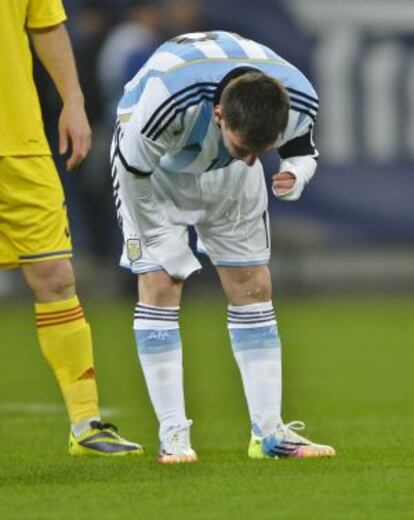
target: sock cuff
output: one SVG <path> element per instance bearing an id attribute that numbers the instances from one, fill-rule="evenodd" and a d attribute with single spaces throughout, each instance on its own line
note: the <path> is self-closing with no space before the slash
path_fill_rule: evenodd
<path id="1" fill-rule="evenodd" d="M 47 303 L 35 303 L 35 315 L 37 328 L 40 328 L 68 324 L 72 322 L 79 322 L 86 323 L 82 307 L 77 296 L 70 298 L 71 299 Z"/>
<path id="2" fill-rule="evenodd" d="M 77 295 L 76 295 L 68 299 L 46 303 L 42 303 L 36 302 L 35 305 L 35 312 L 55 312 L 68 310 L 81 305 Z"/>
<path id="3" fill-rule="evenodd" d="M 261 302 L 239 306 L 229 304 L 228 306 L 228 310 L 230 311 L 239 312 L 257 312 L 262 311 L 273 310 L 273 302 L 270 300 L 265 302 Z"/>
<path id="4" fill-rule="evenodd" d="M 149 329 L 156 330 L 173 330 L 179 328 L 178 320 L 179 318 L 179 307 L 159 307 L 138 302 L 135 307 L 134 316 L 134 330 L 145 330 Z"/>
<path id="5" fill-rule="evenodd" d="M 272 325 L 276 325 L 275 315 L 272 302 L 268 301 L 269 302 L 263 302 L 240 306 L 228 305 L 228 329 L 239 328 L 251 328 L 262 327 Z"/>
<path id="6" fill-rule="evenodd" d="M 74 436 L 77 437 L 84 433 L 90 429 L 91 429 L 90 423 L 93 421 L 97 421 L 100 422 L 101 420 L 99 416 L 90 416 L 79 419 L 76 422 L 71 424 L 71 430 Z"/>

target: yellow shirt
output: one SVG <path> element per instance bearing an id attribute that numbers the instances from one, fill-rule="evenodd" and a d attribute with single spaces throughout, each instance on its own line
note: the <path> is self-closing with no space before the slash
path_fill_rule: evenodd
<path id="1" fill-rule="evenodd" d="M 29 45 L 29 39 L 26 30 L 47 27 L 59 24 L 67 18 L 61 0 L 0 0 L 0 156 L 11 155 L 36 155 L 51 154 L 44 132 L 39 102 L 32 74 L 32 57 Z"/>

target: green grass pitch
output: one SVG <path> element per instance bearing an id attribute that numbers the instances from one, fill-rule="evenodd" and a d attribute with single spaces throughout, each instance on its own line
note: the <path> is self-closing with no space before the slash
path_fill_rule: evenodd
<path id="1" fill-rule="evenodd" d="M 192 438 L 200 460 L 194 465 L 166 466 L 157 465 L 157 426 L 151 409 L 136 355 L 131 323 L 134 301 L 102 304 L 87 303 L 85 307 L 94 331 L 96 361 L 101 404 L 110 414 L 104 418 L 118 423 L 122 435 L 145 444 L 146 453 L 141 459 L 72 459 L 66 451 L 68 429 L 58 390 L 37 346 L 30 304 L 0 304 L 1 367 L 0 384 L 0 519 L 28 519 L 206 519 L 355 520 L 414 520 L 413 437 L 414 300 L 406 298 L 358 299 L 280 299 L 276 305 L 283 345 L 284 377 L 284 419 L 303 419 L 307 425 L 305 434 L 316 441 L 329 443 L 336 447 L 339 456 L 331 460 L 304 460 L 250 461 L 246 456 L 249 433 L 248 419 L 240 382 L 227 337 L 224 300 L 184 301 L 182 312 L 185 376 L 188 415 L 194 420 Z"/>

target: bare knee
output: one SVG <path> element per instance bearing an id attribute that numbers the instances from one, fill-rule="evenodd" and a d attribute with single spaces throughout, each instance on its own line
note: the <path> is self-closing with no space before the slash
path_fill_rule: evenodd
<path id="1" fill-rule="evenodd" d="M 54 301 L 58 301 L 70 298 L 75 295 L 75 280 L 72 265 L 70 259 L 60 259 L 24 265 L 22 270 L 26 280 L 35 297 L 36 301 L 40 303 L 45 303 Z"/>
<path id="2" fill-rule="evenodd" d="M 269 270 L 267 266 L 252 266 L 248 267 L 239 267 L 229 268 L 219 267 L 218 272 L 225 292 L 229 302 L 234 305 L 245 305 L 268 301 L 271 299 L 271 278 Z"/>
<path id="3" fill-rule="evenodd" d="M 162 307 L 175 306 L 179 306 L 184 282 L 172 279 L 165 271 L 154 271 L 139 276 L 138 281 L 139 298 L 141 303 Z"/>

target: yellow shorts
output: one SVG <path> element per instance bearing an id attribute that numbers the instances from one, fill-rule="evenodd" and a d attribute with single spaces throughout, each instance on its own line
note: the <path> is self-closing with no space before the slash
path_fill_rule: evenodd
<path id="1" fill-rule="evenodd" d="M 14 268 L 23 264 L 62 258 L 72 257 L 72 247 L 64 197 L 62 186 L 52 158 L 48 156 L 16 156 L 14 157 L 0 157 L 0 268 Z"/>

